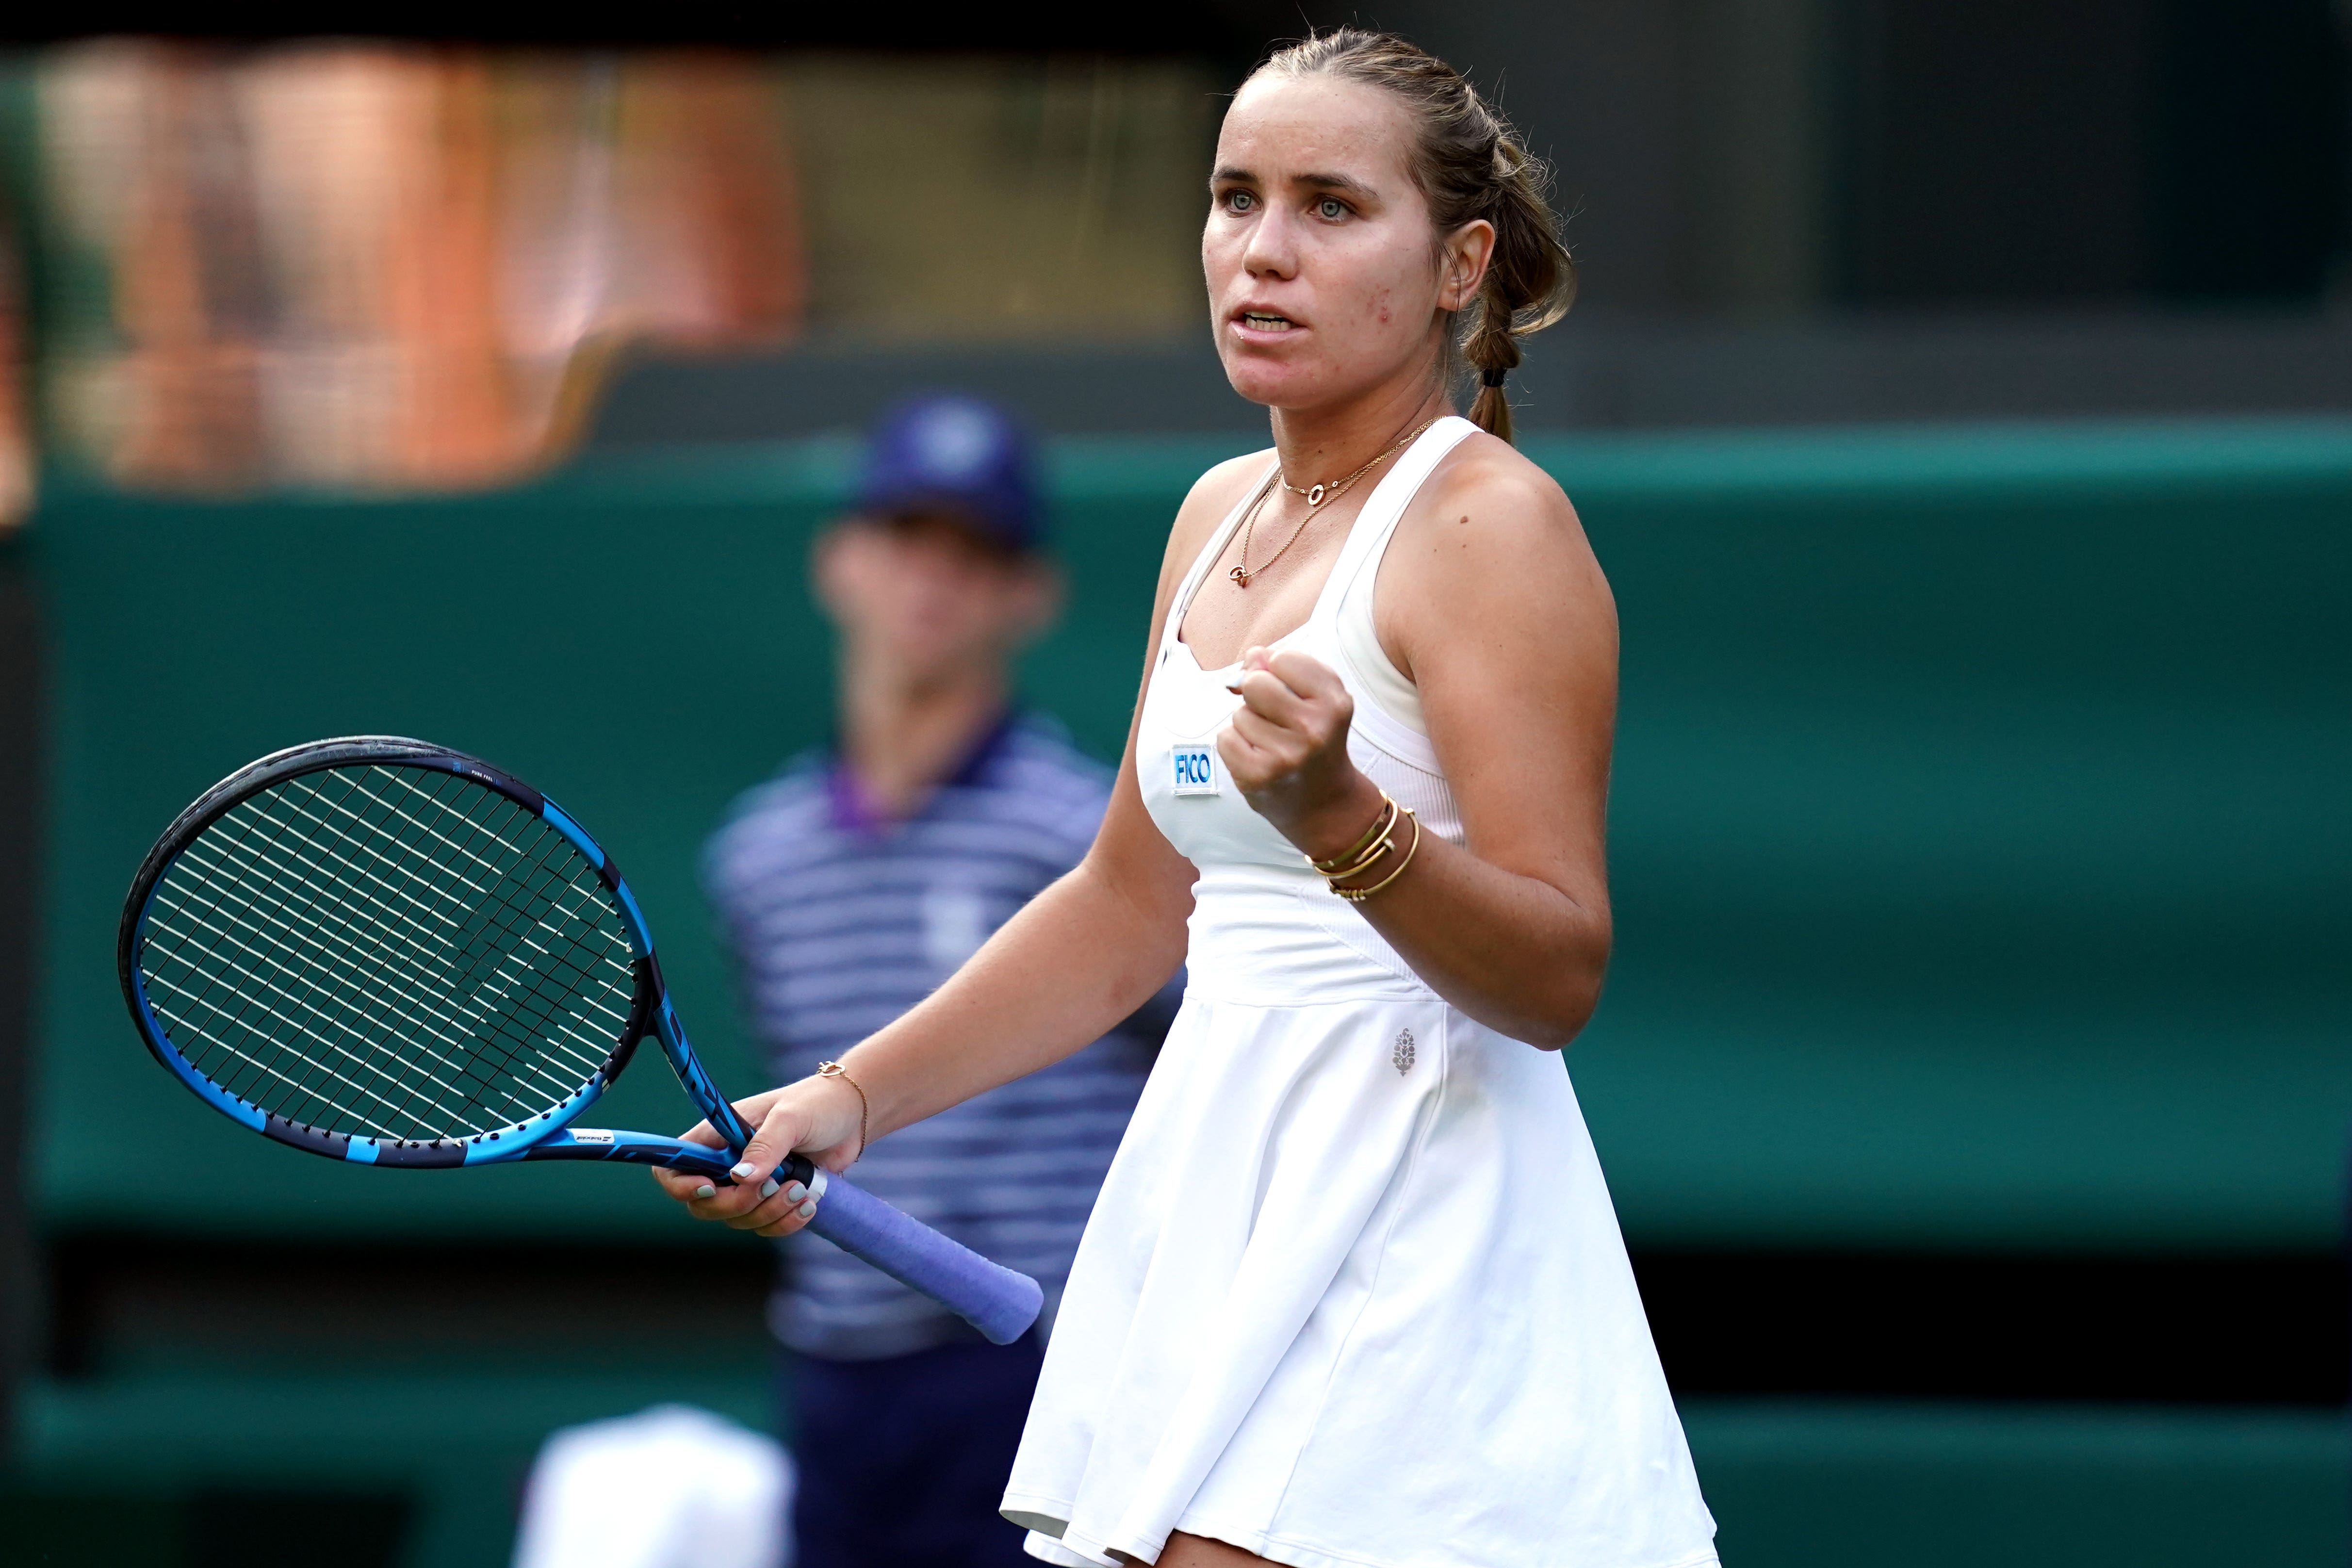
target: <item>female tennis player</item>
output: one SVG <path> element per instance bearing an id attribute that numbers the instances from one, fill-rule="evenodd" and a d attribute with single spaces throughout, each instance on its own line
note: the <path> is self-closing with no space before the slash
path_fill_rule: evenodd
<path id="1" fill-rule="evenodd" d="M 1579 1105 L 1557 1058 L 1594 1009 L 1612 939 L 1602 845 L 1617 655 L 1612 596 L 1564 494 L 1511 446 L 1503 384 L 1525 332 L 1564 310 L 1573 277 L 1530 156 L 1457 72 L 1400 38 L 1343 29 L 1276 53 L 1238 92 L 1221 128 L 1202 251 L 1217 344 L 1234 389 L 1271 410 L 1274 448 L 1205 473 L 1177 513 L 1160 578 L 1143 689 L 1112 807 L 1087 861 L 1017 914 L 949 984 L 820 1074 L 745 1101 L 751 1176 L 798 1149 L 840 1170 L 871 1140 L 1082 1047 L 1189 963 L 1189 991 L 1081 1243 L 1003 1509 L 1048 1563 L 1207 1568 L 1269 1562 L 1306 1568 L 1672 1568 L 1714 1562 L 1713 1535 Z M 803 1192 L 662 1179 L 696 1215 L 770 1236 L 794 1230 L 812 1210 Z M 1464 359 L 1481 383 L 1469 420 L 1454 416 L 1449 393 Z"/>

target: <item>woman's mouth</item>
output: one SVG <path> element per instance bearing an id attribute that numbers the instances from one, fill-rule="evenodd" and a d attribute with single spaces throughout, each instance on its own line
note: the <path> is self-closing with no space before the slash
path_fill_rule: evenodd
<path id="1" fill-rule="evenodd" d="M 1297 324 L 1287 317 L 1269 312 L 1244 310 L 1238 317 L 1239 324 L 1253 331 L 1277 332 L 1296 330 Z"/>

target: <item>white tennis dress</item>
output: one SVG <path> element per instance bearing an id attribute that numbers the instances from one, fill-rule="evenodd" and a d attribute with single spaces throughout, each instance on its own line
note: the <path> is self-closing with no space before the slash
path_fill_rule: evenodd
<path id="1" fill-rule="evenodd" d="M 1499 1036 L 1447 1005 L 1235 791 L 1214 752 L 1234 669 L 1202 670 L 1178 633 L 1193 595 L 1240 521 L 1237 508 L 1191 571 L 1171 607 L 1136 741 L 1144 800 L 1160 829 L 1197 868 L 1186 997 L 1084 1234 L 1003 1506 L 1038 1558 L 1067 1565 L 1155 1561 L 1172 1531 L 1209 1536 L 1299 1568 L 1675 1568 L 1714 1562 L 1713 1529 L 1661 1371 L 1594 1152 L 1559 1057 Z M 1475 426 L 1447 417 L 1419 437 L 1368 499 L 1307 624 L 1282 641 L 1339 669 L 1357 701 L 1349 745 L 1356 763 L 1434 833 L 1460 842 L 1460 820 L 1407 682 L 1381 654 L 1371 626 L 1372 581 L 1396 521 L 1427 474 Z"/>

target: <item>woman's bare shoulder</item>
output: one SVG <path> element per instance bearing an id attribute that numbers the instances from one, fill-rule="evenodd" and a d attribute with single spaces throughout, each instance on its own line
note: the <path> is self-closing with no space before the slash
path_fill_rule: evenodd
<path id="1" fill-rule="evenodd" d="M 1272 457 L 1270 447 L 1217 463 L 1195 480 L 1178 511 L 1169 539 L 1163 564 L 1163 577 L 1171 571 L 1179 578 L 1187 570 L 1219 525 L 1264 478 Z"/>
<path id="2" fill-rule="evenodd" d="M 1564 533 L 1581 541 L 1581 528 L 1566 493 L 1549 473 L 1506 441 L 1482 432 L 1462 441 L 1433 471 L 1412 507 L 1423 521 L 1444 521 L 1461 527 L 1464 509 L 1488 531 L 1500 531 L 1507 537 L 1522 530 L 1536 533 Z"/>
<path id="3" fill-rule="evenodd" d="M 1213 466 L 1195 480 L 1177 515 L 1174 535 L 1178 542 L 1188 539 L 1197 548 L 1223 519 L 1264 479 L 1273 454 L 1270 447 L 1231 458 Z"/>
<path id="4" fill-rule="evenodd" d="M 1539 466 L 1502 440 L 1482 433 L 1463 441 L 1433 471 L 1401 523 L 1398 542 L 1412 564 L 1415 592 L 1383 603 L 1418 603 L 1433 615 L 1457 624 L 1462 614 L 1509 613 L 1523 602 L 1563 609 L 1579 605 L 1613 618 L 1609 590 L 1575 510 L 1559 484 Z"/>

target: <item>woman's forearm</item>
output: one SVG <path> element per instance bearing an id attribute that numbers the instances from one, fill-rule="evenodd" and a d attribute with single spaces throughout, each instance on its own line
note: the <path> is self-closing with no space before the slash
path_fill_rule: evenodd
<path id="1" fill-rule="evenodd" d="M 1440 995 L 1469 1016 L 1510 1037 L 1547 1048 L 1564 1047 L 1579 1032 L 1596 1005 L 1610 951 L 1611 924 L 1604 894 L 1597 889 L 1590 902 L 1580 901 L 1550 881 L 1507 868 L 1426 831 L 1401 818 L 1392 836 L 1396 852 L 1340 884 L 1360 889 L 1395 879 L 1353 906 Z M 1370 780 L 1351 767 L 1333 804 L 1300 817 L 1295 828 L 1318 853 L 1334 857 L 1385 810 L 1384 795 Z"/>
<path id="2" fill-rule="evenodd" d="M 1433 835 L 1426 835 L 1412 864 L 1394 884 L 1355 907 L 1433 991 L 1465 1013 L 1505 1036 L 1550 1050 L 1565 1047 L 1580 1032 L 1597 1005 L 1612 942 L 1608 910 L 1585 907 L 1544 880 L 1507 870 Z"/>
<path id="3" fill-rule="evenodd" d="M 1021 909 L 951 979 L 913 1009 L 844 1055 L 844 1066 L 868 1097 L 875 1139 L 1071 1055 L 1105 1034 L 1147 1002 L 1183 962 L 1189 895 L 1173 889 L 1182 904 L 1171 905 L 1166 877 L 1139 889 L 1092 857 Z"/>

